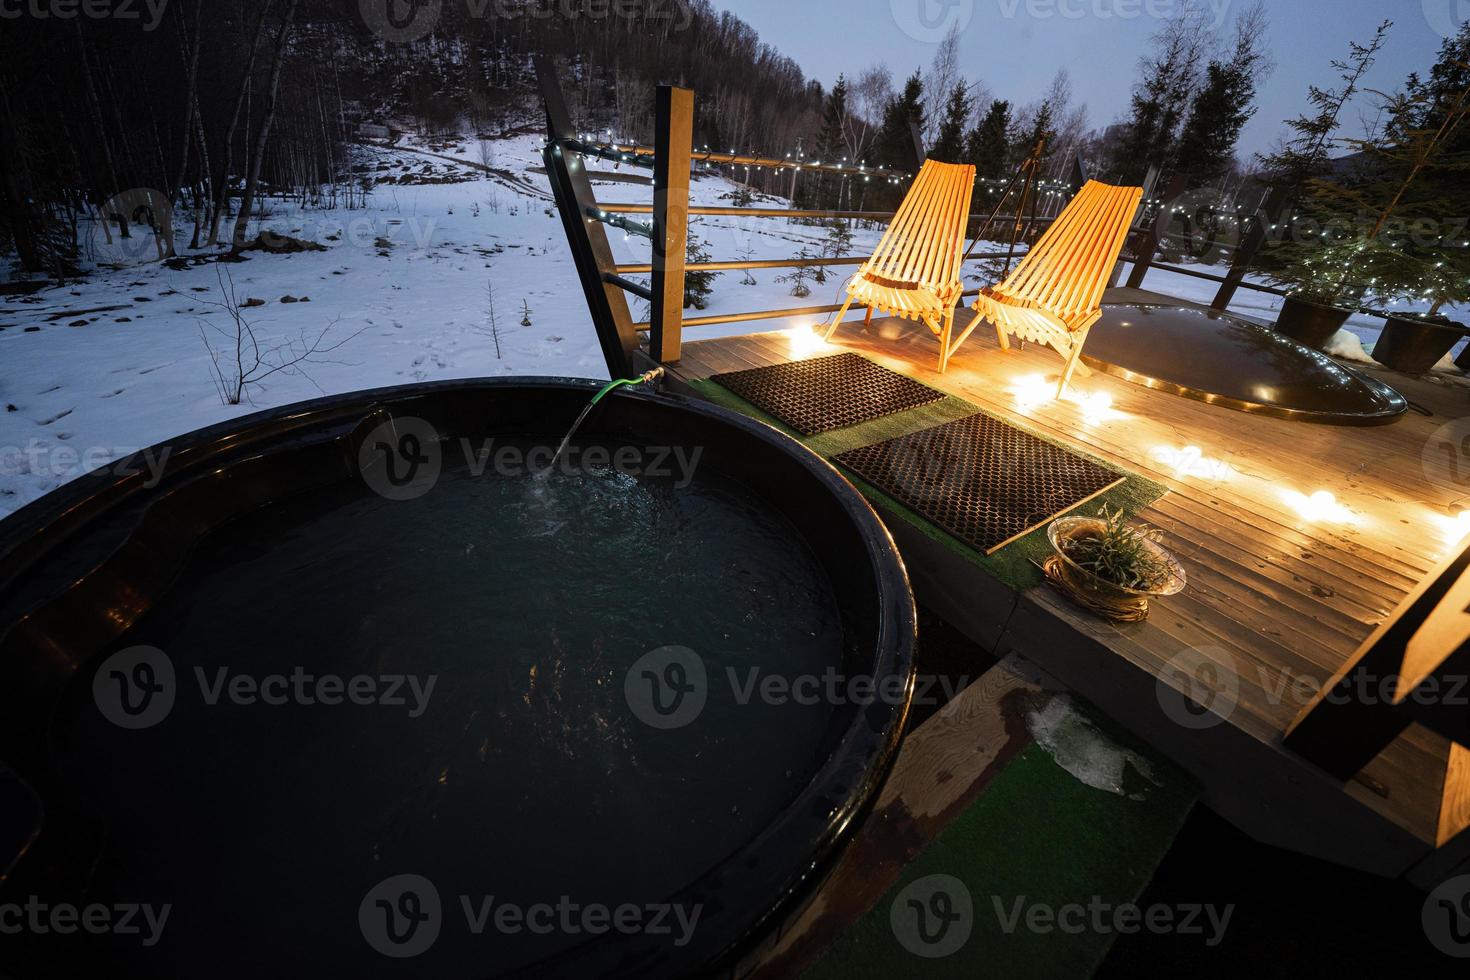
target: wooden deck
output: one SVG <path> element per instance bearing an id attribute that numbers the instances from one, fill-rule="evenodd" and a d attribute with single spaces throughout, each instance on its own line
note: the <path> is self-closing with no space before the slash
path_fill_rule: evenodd
<path id="1" fill-rule="evenodd" d="M 1345 787 L 1280 747 L 1282 733 L 1319 687 L 1454 543 L 1448 516 L 1467 505 L 1466 498 L 1426 480 L 1420 458 L 1435 429 L 1470 410 L 1470 387 L 1382 372 L 1381 377 L 1428 411 L 1375 429 L 1323 426 L 1234 412 L 1096 374 L 1077 380 L 1067 401 L 1051 402 L 1045 380 L 1059 375 L 1061 360 L 1047 349 L 1000 350 L 993 336 L 979 330 L 942 375 L 935 373 L 938 342 L 913 323 L 878 318 L 866 329 L 858 319 L 844 324 L 826 346 L 805 329 L 687 343 L 671 374 L 675 384 L 728 371 L 850 350 L 1164 485 L 1170 491 L 1138 516 L 1161 530 L 1186 567 L 1190 586 L 1182 595 L 1158 602 L 1147 623 L 1114 627 L 1080 611 L 1044 586 L 1019 595 L 894 520 L 889 522 L 909 565 L 920 598 L 988 648 L 1031 659 L 1198 777 L 1207 803 L 1263 841 L 1385 874 L 1437 880 L 1464 860 L 1467 833 L 1442 846 L 1439 817 L 1451 744 L 1415 726 Z M 1177 688 L 1191 657 L 1216 665 L 1223 689 L 1237 692 L 1226 723 L 1197 729 L 1178 724 L 1164 707 L 1160 684 Z M 1327 489 L 1352 515 L 1350 522 L 1304 518 L 1292 501 Z M 1114 289 L 1109 301 L 1174 302 L 1154 294 Z"/>

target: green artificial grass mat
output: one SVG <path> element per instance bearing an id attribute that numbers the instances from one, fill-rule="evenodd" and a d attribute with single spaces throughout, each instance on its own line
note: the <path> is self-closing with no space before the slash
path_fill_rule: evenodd
<path id="1" fill-rule="evenodd" d="M 699 395 L 710 402 L 760 420 L 790 435 L 829 461 L 845 451 L 875 444 L 984 411 L 965 400 L 949 395 L 939 402 L 807 438 L 714 381 L 696 380 L 689 382 Z M 1038 566 L 1051 552 L 1044 524 L 990 555 L 981 554 L 845 468 L 844 474 L 876 508 L 899 518 L 1019 592 L 1041 585 L 1044 578 Z M 1104 506 L 1132 516 L 1163 495 L 1167 488 L 1147 478 L 1117 470 L 1116 466 L 1067 445 L 1065 449 L 1124 475 L 1124 482 L 1072 510 L 1093 515 Z M 1057 441 L 1011 419 L 1003 420 L 1055 446 Z"/>
<path id="2" fill-rule="evenodd" d="M 1185 775 L 1145 746 L 1092 715 L 1083 714 L 1094 727 L 1148 766 L 1148 777 L 1125 768 L 1127 796 L 1089 786 L 1069 773 L 1039 743 L 1028 746 L 996 776 L 978 799 L 919 855 L 880 902 L 840 937 L 804 976 L 805 980 L 887 979 L 905 976 L 1066 980 L 1090 977 L 1102 963 L 1117 935 L 1112 910 L 1137 901 L 1182 827 L 1198 793 Z M 973 926 L 961 947 L 940 958 L 921 957 L 902 945 L 895 930 L 903 929 L 913 945 L 915 914 L 907 905 L 909 885 L 936 875 L 948 875 L 962 882 L 971 899 Z M 1094 911 L 1067 913 L 1048 929 L 1028 929 L 1026 911 L 1037 905 L 1051 908 L 1107 906 L 1103 929 L 1094 928 Z M 1203 916 L 1195 923 L 1211 931 Z"/>

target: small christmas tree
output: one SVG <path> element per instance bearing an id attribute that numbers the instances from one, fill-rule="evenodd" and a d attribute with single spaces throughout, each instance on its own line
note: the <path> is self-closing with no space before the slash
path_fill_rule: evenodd
<path id="1" fill-rule="evenodd" d="M 1450 218 L 1464 212 L 1464 183 L 1470 172 L 1470 23 L 1446 41 L 1427 81 L 1411 76 L 1404 92 L 1389 98 L 1384 110 L 1388 120 L 1383 139 L 1364 148 L 1373 163 L 1377 179 L 1368 187 L 1367 202 L 1378 215 L 1354 261 L 1355 278 L 1368 277 L 1375 291 L 1384 298 L 1428 302 L 1430 317 L 1438 314 L 1443 306 L 1470 302 L 1470 237 L 1461 218 Z"/>
<path id="2" fill-rule="evenodd" d="M 706 271 L 686 271 L 684 301 L 685 309 L 706 310 L 709 298 L 712 294 L 714 281 L 720 273 Z M 686 256 L 689 264 L 707 263 L 711 261 L 711 256 L 704 243 L 691 230 L 688 235 Z"/>
<path id="3" fill-rule="evenodd" d="M 1361 166 L 1334 175 L 1329 157 L 1346 106 L 1360 88 L 1361 82 L 1385 42 L 1391 22 L 1384 21 L 1368 44 L 1352 43 L 1347 61 L 1333 61 L 1343 86 L 1329 91 L 1310 86 L 1308 99 L 1317 112 L 1288 121 L 1287 126 L 1297 134 L 1275 152 L 1261 159 L 1268 178 L 1287 191 L 1294 213 L 1282 219 L 1285 227 L 1260 254 L 1256 262 L 1267 278 L 1301 300 L 1332 306 L 1342 298 L 1345 288 L 1343 270 L 1351 268 L 1361 240 L 1344 219 L 1343 205 L 1363 192 L 1362 182 L 1371 178 Z"/>
<path id="4" fill-rule="evenodd" d="M 791 295 L 798 298 L 805 298 L 810 296 L 812 292 L 810 283 L 814 280 L 814 274 L 811 267 L 803 265 L 795 267 L 791 273 L 777 278 L 777 282 L 788 283 L 792 286 Z M 797 258 L 804 261 L 810 260 L 811 256 L 808 248 L 803 247 L 798 254 Z"/>

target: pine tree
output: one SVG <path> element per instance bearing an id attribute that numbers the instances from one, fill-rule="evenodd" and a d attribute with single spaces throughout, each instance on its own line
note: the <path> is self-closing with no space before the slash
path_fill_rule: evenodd
<path id="1" fill-rule="evenodd" d="M 966 155 L 966 128 L 973 110 L 973 105 L 967 84 L 962 81 L 954 86 L 945 110 L 944 119 L 940 126 L 935 144 L 929 151 L 929 158 L 948 163 L 963 163 Z"/>
<path id="2" fill-rule="evenodd" d="M 1470 24 L 1465 24 L 1457 35 L 1445 41 L 1427 82 L 1411 75 L 1403 92 L 1386 100 L 1385 113 L 1388 119 L 1382 139 L 1362 144 L 1368 177 L 1342 195 L 1373 222 L 1360 239 L 1347 241 L 1341 248 L 1352 251 L 1343 258 L 1356 281 L 1365 282 L 1380 299 L 1428 302 L 1431 317 L 1445 305 L 1470 301 L 1470 247 L 1462 217 L 1465 202 L 1464 183 L 1470 171 Z"/>
<path id="3" fill-rule="evenodd" d="M 702 310 L 708 306 L 708 297 L 712 294 L 714 280 L 721 274 L 707 271 L 686 271 L 684 303 L 686 309 L 690 308 Z M 690 264 L 711 262 L 712 258 L 704 242 L 695 235 L 691 228 L 687 241 L 687 260 Z"/>
<path id="4" fill-rule="evenodd" d="M 971 133 L 967 141 L 967 159 L 977 167 L 977 174 L 983 178 L 1000 179 L 1009 173 L 1008 161 L 1009 141 L 1011 122 L 1011 107 L 1009 102 L 1002 100 L 994 100 L 978 126 Z"/>
<path id="5" fill-rule="evenodd" d="M 1043 155 L 1049 155 L 1051 143 L 1055 135 L 1054 122 L 1054 110 L 1050 103 L 1042 102 L 1026 127 L 1018 133 L 1016 141 L 1012 146 L 1011 155 L 1014 160 L 1023 160 L 1031 154 L 1039 143 L 1044 140 L 1048 144 Z"/>
<path id="6" fill-rule="evenodd" d="M 820 163 L 831 163 L 841 156 L 845 143 L 845 131 L 848 119 L 848 87 L 844 75 L 840 75 L 824 102 L 823 123 L 814 147 L 814 159 Z M 840 176 L 817 171 L 803 186 L 804 193 L 799 195 L 798 207 L 823 208 L 836 208 L 839 204 Z"/>
<path id="7" fill-rule="evenodd" d="M 1274 284 L 1285 286 L 1302 300 L 1330 305 L 1340 300 L 1344 291 L 1343 270 L 1351 267 L 1359 243 L 1345 219 L 1344 206 L 1362 195 L 1364 183 L 1373 179 L 1370 170 L 1361 165 L 1333 175 L 1329 158 L 1345 107 L 1359 91 L 1363 77 L 1372 66 L 1392 24 L 1384 20 L 1366 45 L 1351 41 L 1348 59 L 1331 63 L 1343 85 L 1327 91 L 1310 85 L 1307 99 L 1316 112 L 1287 121 L 1287 127 L 1296 134 L 1271 154 L 1260 158 L 1267 179 L 1286 191 L 1293 213 L 1285 222 L 1285 229 L 1258 254 L 1257 265 Z"/>
<path id="8" fill-rule="evenodd" d="M 1260 44 L 1265 30 L 1264 8 L 1257 4 L 1238 19 L 1235 26 L 1235 40 L 1228 58 L 1212 60 L 1206 70 L 1205 81 L 1195 96 L 1179 138 L 1175 161 L 1175 173 L 1184 176 L 1194 188 L 1211 183 L 1230 169 L 1240 132 L 1255 112 L 1254 103 L 1258 84 L 1269 67 Z"/>
<path id="9" fill-rule="evenodd" d="M 1142 76 L 1131 97 L 1131 114 L 1126 135 L 1113 168 L 1119 172 L 1124 183 L 1140 183 L 1152 164 L 1166 165 L 1172 155 L 1176 134 L 1198 80 L 1197 62 L 1209 36 L 1199 17 L 1181 16 L 1172 20 L 1153 37 L 1154 52 L 1141 61 Z"/>
<path id="10" fill-rule="evenodd" d="M 912 126 L 922 130 L 925 116 L 924 107 L 924 86 L 920 73 L 916 72 L 907 81 L 902 93 L 890 103 L 885 112 L 883 122 L 875 141 L 878 167 L 901 170 L 917 170 Z"/>

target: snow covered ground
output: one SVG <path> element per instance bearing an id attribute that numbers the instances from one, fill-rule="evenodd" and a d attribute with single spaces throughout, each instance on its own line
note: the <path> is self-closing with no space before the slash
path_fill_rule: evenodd
<path id="1" fill-rule="evenodd" d="M 80 283 L 0 299 L 0 517 L 82 473 L 199 427 L 321 395 L 412 382 L 501 375 L 607 376 L 540 165 L 540 137 L 527 136 L 433 148 L 406 141 L 400 148 L 361 147 L 356 165 L 377 182 L 364 208 L 309 209 L 271 198 L 262 227 L 324 248 L 279 255 L 254 251 L 243 264 L 202 263 L 177 270 L 149 261 L 96 272 Z M 331 351 L 247 388 L 243 404 L 224 404 L 214 376 L 215 356 L 233 349 L 229 314 L 219 307 L 227 273 L 240 300 L 259 301 L 244 313 L 265 348 L 288 352 L 318 338 Z M 821 252 L 827 230 L 774 219 L 696 218 L 692 227 L 715 259 L 770 259 Z M 851 266 L 838 266 L 806 299 L 793 298 L 783 270 L 754 271 L 755 285 L 743 285 L 741 272 L 719 276 L 706 314 L 836 303 Z M 1155 270 L 1144 285 L 1185 298 L 1209 301 L 1214 284 Z M 652 189 L 641 183 L 596 181 L 600 201 L 649 202 Z M 736 185 L 717 177 L 700 177 L 691 192 L 696 204 L 727 204 Z M 691 330 L 690 339 L 786 328 L 797 324 L 779 320 Z M 620 262 L 647 262 L 648 242 L 610 231 Z M 1239 311 L 1270 319 L 1275 298 L 1242 291 Z M 872 248 L 880 230 L 854 230 L 853 253 Z M 1356 318 L 1349 326 L 1364 342 L 1376 335 L 1377 321 Z M 188 258 L 186 222 L 181 219 L 178 252 Z M 647 319 L 646 304 L 630 297 L 635 319 Z M 119 257 L 118 247 L 98 242 L 98 254 Z M 493 174 L 453 160 L 492 167 Z"/>

